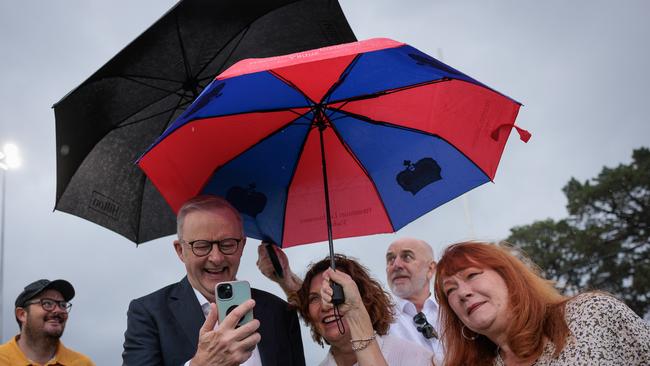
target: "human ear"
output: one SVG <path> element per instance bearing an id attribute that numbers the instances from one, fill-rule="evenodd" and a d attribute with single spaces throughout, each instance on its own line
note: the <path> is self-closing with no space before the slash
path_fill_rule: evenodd
<path id="1" fill-rule="evenodd" d="M 247 237 L 243 236 L 241 241 L 240 250 L 239 250 L 242 254 L 246 243 L 246 238 Z"/>
<path id="2" fill-rule="evenodd" d="M 182 244 L 179 240 L 174 240 L 173 245 L 176 253 L 179 258 L 183 263 L 184 261 Z"/>
<path id="3" fill-rule="evenodd" d="M 27 313 L 26 309 L 19 307 L 15 309 L 15 316 L 23 325 L 26 321 Z"/>
<path id="4" fill-rule="evenodd" d="M 429 269 L 427 273 L 427 277 L 430 281 L 432 279 L 435 273 L 436 267 L 436 262 L 432 260 L 429 264 Z"/>

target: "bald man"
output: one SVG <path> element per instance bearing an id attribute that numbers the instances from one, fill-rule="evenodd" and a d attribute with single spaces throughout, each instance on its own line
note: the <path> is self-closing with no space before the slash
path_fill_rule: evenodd
<path id="1" fill-rule="evenodd" d="M 431 284 L 435 271 L 435 263 L 431 246 L 424 241 L 412 238 L 402 238 L 391 243 L 386 252 L 386 272 L 388 284 L 395 298 L 396 306 L 396 320 L 391 326 L 389 333 L 396 336 L 413 341 L 424 346 L 432 351 L 438 359 L 442 359 L 442 346 L 439 339 L 438 312 L 438 307 L 431 290 Z"/>

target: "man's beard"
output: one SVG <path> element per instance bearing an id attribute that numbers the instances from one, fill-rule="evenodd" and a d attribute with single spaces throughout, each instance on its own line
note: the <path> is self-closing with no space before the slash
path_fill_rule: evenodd
<path id="1" fill-rule="evenodd" d="M 394 284 L 392 280 L 389 284 L 389 286 L 394 295 L 404 299 L 409 298 L 421 290 L 425 286 L 427 281 L 426 277 L 411 276 L 408 283 Z"/>
<path id="2" fill-rule="evenodd" d="M 39 339 L 47 341 L 57 342 L 62 335 L 65 327 L 65 319 L 60 315 L 49 315 L 45 317 L 41 330 L 33 326 L 28 320 L 24 325 L 24 332 L 30 339 L 35 340 Z M 50 330 L 45 328 L 45 323 L 52 319 L 59 319 L 62 325 L 60 329 L 54 330 Z"/>

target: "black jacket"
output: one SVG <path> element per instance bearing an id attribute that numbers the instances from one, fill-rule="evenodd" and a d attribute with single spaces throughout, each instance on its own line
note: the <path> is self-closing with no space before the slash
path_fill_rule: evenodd
<path id="1" fill-rule="evenodd" d="M 187 277 L 180 281 L 131 302 L 127 314 L 127 329 L 125 333 L 124 350 L 122 356 L 124 365 L 136 366 L 155 365 L 182 365 L 193 357 L 197 348 L 199 331 L 205 320 L 203 313 Z M 304 366 L 305 364 L 299 324 L 296 312 L 290 309 L 287 303 L 276 296 L 260 290 L 252 289 L 252 297 L 256 302 L 253 316 L 260 321 L 259 331 L 261 338 L 258 348 L 263 366 Z"/>

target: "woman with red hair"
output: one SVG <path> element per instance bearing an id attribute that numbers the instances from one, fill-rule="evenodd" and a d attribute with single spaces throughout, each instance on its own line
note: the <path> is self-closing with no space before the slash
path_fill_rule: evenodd
<path id="1" fill-rule="evenodd" d="M 436 267 L 435 294 L 439 304 L 446 365 L 589 365 L 593 364 L 614 365 L 650 365 L 650 327 L 623 303 L 604 293 L 590 292 L 571 297 L 564 297 L 553 287 L 553 283 L 542 278 L 538 271 L 515 256 L 510 249 L 493 244 L 477 242 L 465 242 L 448 246 Z"/>

